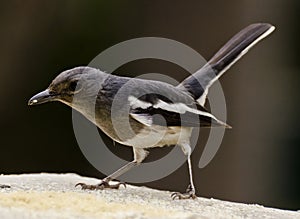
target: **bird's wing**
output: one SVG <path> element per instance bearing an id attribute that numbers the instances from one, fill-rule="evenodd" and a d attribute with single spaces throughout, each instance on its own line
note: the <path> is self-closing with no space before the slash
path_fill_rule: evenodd
<path id="1" fill-rule="evenodd" d="M 215 126 L 223 126 L 230 127 L 219 120 L 204 108 L 199 105 L 197 110 L 197 108 L 182 102 L 173 103 L 155 94 L 148 94 L 138 98 L 133 96 L 129 96 L 128 99 L 130 107 L 130 116 L 137 121 L 149 126 L 153 125 L 168 126 L 206 127 Z"/>

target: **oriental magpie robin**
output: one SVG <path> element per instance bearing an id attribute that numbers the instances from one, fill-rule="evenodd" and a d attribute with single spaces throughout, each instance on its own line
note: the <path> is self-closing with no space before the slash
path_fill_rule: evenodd
<path id="1" fill-rule="evenodd" d="M 190 180 L 186 193 L 173 193 L 172 198 L 185 199 L 196 197 L 192 174 L 190 139 L 193 127 L 210 127 L 214 126 L 229 127 L 226 123 L 219 120 L 204 107 L 209 87 L 229 68 L 249 50 L 254 45 L 273 31 L 275 27 L 266 23 L 258 23 L 250 25 L 239 32 L 222 47 L 203 67 L 176 86 L 157 81 L 115 76 L 91 67 L 77 67 L 63 72 L 54 79 L 48 88 L 29 99 L 28 105 L 34 105 L 52 101 L 59 101 L 78 111 L 91 121 L 106 134 L 115 141 L 133 148 L 134 160 L 108 176 L 96 185 L 78 184 L 84 189 L 102 189 L 107 188 L 118 189 L 122 183 L 112 185 L 108 183 L 143 161 L 148 154 L 147 148 L 159 147 L 171 145 L 179 145 L 187 157 Z"/>

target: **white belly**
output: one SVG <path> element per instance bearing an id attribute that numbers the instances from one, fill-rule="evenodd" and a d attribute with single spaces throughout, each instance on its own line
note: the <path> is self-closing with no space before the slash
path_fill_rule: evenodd
<path id="1" fill-rule="evenodd" d="M 154 125 L 152 126 L 146 127 L 137 135 L 133 138 L 121 143 L 126 145 L 131 146 L 138 148 L 144 148 L 159 147 L 171 145 L 180 145 L 184 143 L 189 143 L 190 137 L 191 137 L 192 129 L 191 127 L 170 127 L 158 126 Z"/>

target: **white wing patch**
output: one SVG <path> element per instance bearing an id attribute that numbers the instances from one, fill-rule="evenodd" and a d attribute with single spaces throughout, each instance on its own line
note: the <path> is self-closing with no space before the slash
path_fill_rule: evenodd
<path id="1" fill-rule="evenodd" d="M 133 118 L 143 124 L 147 126 L 151 126 L 153 123 L 152 116 L 145 114 L 140 114 L 130 113 L 130 114 L 132 117 Z"/>
<path id="2" fill-rule="evenodd" d="M 161 100 L 160 100 L 156 103 L 158 104 L 153 105 L 154 108 L 158 108 L 169 111 L 177 113 L 184 114 L 184 113 L 189 112 L 200 115 L 206 116 L 217 120 L 213 115 L 207 112 L 201 111 L 197 109 L 189 107 L 189 106 L 183 103 L 167 103 Z"/>
<path id="3" fill-rule="evenodd" d="M 132 107 L 134 109 L 138 108 L 147 109 L 147 108 L 152 106 L 152 104 L 148 102 L 142 101 L 137 98 L 133 96 L 129 96 L 128 99 L 130 107 Z"/>
<path id="4" fill-rule="evenodd" d="M 219 121 L 216 117 L 211 114 L 207 112 L 201 111 L 197 109 L 189 107 L 189 106 L 183 103 L 168 103 L 159 99 L 156 104 L 154 104 L 140 100 L 137 98 L 133 96 L 129 96 L 128 99 L 130 107 L 134 109 L 138 108 L 147 109 L 147 108 L 152 106 L 153 108 L 165 110 L 171 112 L 182 114 L 188 112 L 204 116 L 209 117 L 217 121 Z M 135 119 L 148 126 L 152 126 L 152 117 L 148 115 L 144 114 L 137 114 L 131 113 L 130 115 Z"/>

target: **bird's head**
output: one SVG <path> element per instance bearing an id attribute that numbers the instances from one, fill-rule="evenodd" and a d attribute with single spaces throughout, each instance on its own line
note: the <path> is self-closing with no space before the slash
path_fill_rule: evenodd
<path id="1" fill-rule="evenodd" d="M 73 107 L 76 101 L 87 99 L 88 97 L 95 98 L 100 88 L 101 83 L 107 76 L 107 74 L 97 69 L 89 67 L 77 67 L 72 69 L 64 71 L 57 76 L 52 82 L 47 89 L 35 95 L 28 101 L 28 105 L 36 105 L 48 102 L 55 101 L 59 101 Z M 77 96 L 79 98 L 73 98 Z"/>

